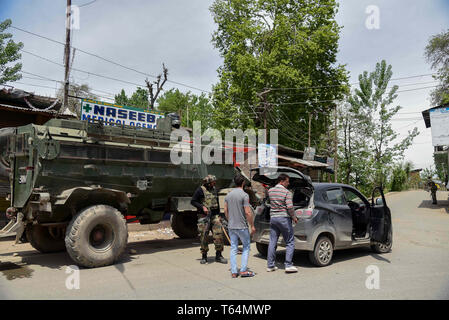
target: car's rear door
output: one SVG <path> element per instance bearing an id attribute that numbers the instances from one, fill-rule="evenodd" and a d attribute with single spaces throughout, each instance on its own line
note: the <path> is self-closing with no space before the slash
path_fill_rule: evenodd
<path id="1" fill-rule="evenodd" d="M 373 190 L 372 197 L 371 209 L 370 220 L 370 236 L 372 241 L 383 243 L 387 243 L 388 239 L 389 232 L 392 226 L 390 209 L 388 208 L 383 191 L 381 187 L 377 187 Z M 376 190 L 380 192 L 382 203 L 377 204 L 375 201 L 375 196 Z"/>
<path id="2" fill-rule="evenodd" d="M 335 186 L 326 188 L 323 192 L 323 197 L 326 202 L 328 206 L 327 210 L 329 211 L 329 220 L 333 225 L 335 229 L 337 238 L 335 243 L 340 246 L 349 245 L 352 241 L 352 230 L 353 226 L 352 221 L 352 214 L 351 210 L 347 204 L 345 200 L 343 191 L 341 187 Z"/>

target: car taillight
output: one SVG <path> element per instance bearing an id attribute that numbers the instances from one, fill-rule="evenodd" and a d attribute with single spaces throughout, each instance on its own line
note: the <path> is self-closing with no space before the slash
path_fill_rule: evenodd
<path id="1" fill-rule="evenodd" d="M 297 217 L 300 218 L 308 218 L 312 217 L 313 213 L 313 209 L 299 209 L 295 211 Z"/>

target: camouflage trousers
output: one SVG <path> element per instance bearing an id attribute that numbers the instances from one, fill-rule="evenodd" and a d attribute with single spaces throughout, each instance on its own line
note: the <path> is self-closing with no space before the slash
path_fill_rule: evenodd
<path id="1" fill-rule="evenodd" d="M 222 228 L 221 218 L 218 214 L 211 216 L 211 222 L 209 226 L 206 231 L 207 222 L 206 218 L 198 218 L 198 229 L 200 240 L 201 250 L 200 248 L 202 254 L 207 253 L 209 249 L 209 245 L 208 240 L 209 231 L 212 229 L 213 238 L 216 252 L 222 252 L 224 247 L 224 236 Z"/>

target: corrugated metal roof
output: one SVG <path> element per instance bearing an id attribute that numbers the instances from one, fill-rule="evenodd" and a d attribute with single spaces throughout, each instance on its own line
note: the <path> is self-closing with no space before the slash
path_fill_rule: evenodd
<path id="1" fill-rule="evenodd" d="M 62 104 L 60 100 L 56 98 L 42 96 L 13 87 L 9 89 L 0 89 L 0 102 L 7 105 L 20 107 L 30 109 L 35 109 L 46 110 L 50 109 L 55 110 L 59 110 Z"/>
<path id="2" fill-rule="evenodd" d="M 312 160 L 306 160 L 295 158 L 280 155 L 276 156 L 280 159 L 286 160 L 288 161 L 295 162 L 308 167 L 321 168 L 327 168 L 328 166 L 327 164 L 320 162 Z"/>
<path id="3" fill-rule="evenodd" d="M 57 111 L 53 110 L 43 110 L 33 109 L 22 107 L 15 106 L 6 104 L 0 104 L 0 108 L 8 109 L 16 111 L 20 111 L 28 113 L 41 113 L 55 115 L 57 114 Z"/>

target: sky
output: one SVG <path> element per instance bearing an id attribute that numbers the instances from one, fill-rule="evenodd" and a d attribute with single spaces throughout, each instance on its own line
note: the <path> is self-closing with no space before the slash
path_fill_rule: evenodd
<path id="1" fill-rule="evenodd" d="M 189 90 L 197 94 L 210 91 L 212 85 L 217 82 L 217 69 L 223 61 L 211 42 L 211 35 L 216 28 L 209 10 L 212 1 L 200 0 L 129 0 L 125 1 L 111 0 L 72 0 L 72 5 L 79 6 L 79 29 L 73 30 L 72 39 L 73 46 L 106 58 L 150 75 L 156 75 L 162 72 L 162 62 L 169 68 L 169 79 L 196 88 L 191 88 L 168 82 L 164 89 L 177 88 L 185 92 Z M 350 74 L 350 83 L 357 82 L 358 75 L 364 71 L 372 71 L 377 63 L 383 59 L 392 65 L 393 78 L 399 78 L 423 75 L 418 77 L 390 82 L 399 85 L 399 90 L 414 90 L 399 92 L 395 104 L 403 107 L 391 123 L 402 137 L 416 126 L 420 132 L 414 143 L 405 153 L 405 160 L 413 162 L 415 168 L 426 168 L 433 165 L 431 131 L 425 128 L 420 112 L 431 107 L 429 96 L 432 88 L 416 89 L 435 85 L 431 76 L 425 75 L 434 72 L 424 58 L 424 49 L 431 36 L 449 29 L 449 0 L 341 0 L 337 20 L 342 29 L 339 44 L 338 63 L 345 64 Z M 0 0 L 0 22 L 9 17 L 15 26 L 61 42 L 65 42 L 65 0 Z M 121 79 L 131 83 L 123 83 L 76 71 L 71 72 L 71 81 L 89 84 L 99 95 L 110 96 L 119 92 L 123 88 L 129 96 L 135 90 L 136 84 L 145 85 L 145 76 L 98 59 L 77 51 L 74 58 L 73 68 Z M 60 66 L 42 60 L 24 52 L 22 58 L 24 78 L 12 85 L 18 88 L 44 95 L 55 96 L 57 83 L 41 80 L 30 73 L 61 81 L 64 76 L 64 69 Z M 14 40 L 24 42 L 24 50 L 63 64 L 63 46 L 11 28 L 7 31 L 13 34 Z M 379 22 L 377 28 L 367 28 L 366 21 L 370 21 L 374 11 L 365 11 L 373 5 L 378 9 Z"/>

